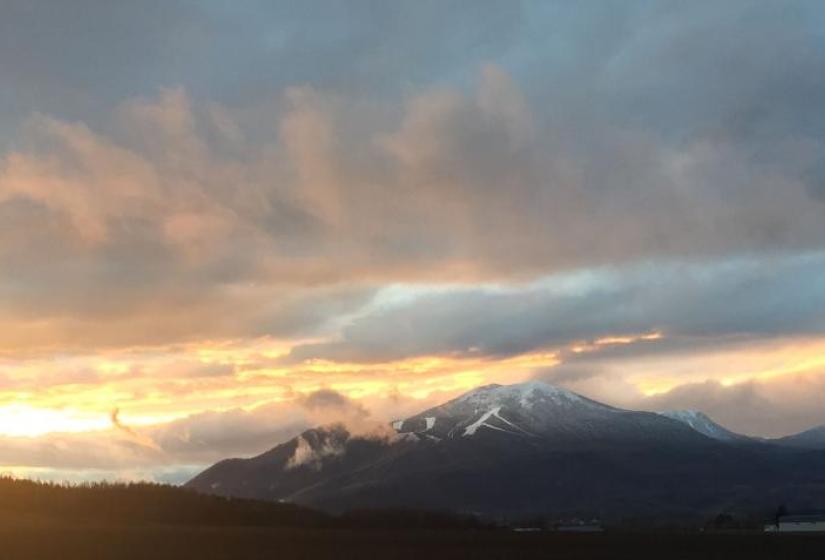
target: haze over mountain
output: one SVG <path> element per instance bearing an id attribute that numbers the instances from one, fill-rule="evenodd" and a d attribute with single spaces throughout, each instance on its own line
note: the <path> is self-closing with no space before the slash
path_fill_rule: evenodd
<path id="1" fill-rule="evenodd" d="M 393 422 L 394 434 L 352 435 L 343 425 L 315 428 L 256 457 L 221 461 L 192 479 L 186 486 L 208 493 L 292 502 L 335 511 L 368 507 L 408 507 L 511 516 L 527 514 L 684 517 L 707 515 L 720 508 L 760 509 L 783 503 L 806 505 L 825 498 L 825 452 L 795 449 L 778 442 L 757 441 L 728 431 L 698 412 L 653 413 L 622 410 L 540 381 L 506 386 L 489 384 L 406 419 Z"/>

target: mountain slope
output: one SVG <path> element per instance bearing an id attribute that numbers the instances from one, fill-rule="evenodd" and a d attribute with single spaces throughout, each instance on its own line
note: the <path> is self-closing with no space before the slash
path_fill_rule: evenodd
<path id="1" fill-rule="evenodd" d="M 671 410 L 661 412 L 660 414 L 669 418 L 682 422 L 696 431 L 706 436 L 716 440 L 728 442 L 739 442 L 748 441 L 752 439 L 747 436 L 736 433 L 718 424 L 705 414 L 699 411 L 693 410 Z"/>
<path id="2" fill-rule="evenodd" d="M 825 450 L 825 425 L 815 427 L 797 434 L 784 437 L 773 440 L 777 444 L 793 448 Z"/>
<path id="3" fill-rule="evenodd" d="M 387 507 L 439 509 L 495 515 L 553 514 L 610 516 L 647 515 L 689 516 L 736 504 L 771 507 L 799 499 L 825 498 L 825 453 L 796 451 L 778 446 L 725 441 L 708 437 L 680 420 L 654 413 L 617 409 L 542 382 L 506 386 L 488 385 L 392 425 L 398 433 L 390 437 L 355 437 L 342 426 L 314 429 L 255 458 L 224 460 L 195 477 L 187 486 L 201 491 L 226 495 L 288 501 L 338 511 L 356 508 Z"/>

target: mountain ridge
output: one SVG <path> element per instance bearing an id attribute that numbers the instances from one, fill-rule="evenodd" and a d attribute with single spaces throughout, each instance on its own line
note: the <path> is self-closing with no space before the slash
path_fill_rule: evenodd
<path id="1" fill-rule="evenodd" d="M 798 433 L 782 437 L 775 440 L 779 444 L 791 447 L 803 449 L 811 449 L 818 450 L 825 449 L 825 425 L 820 425 L 808 429 Z"/>

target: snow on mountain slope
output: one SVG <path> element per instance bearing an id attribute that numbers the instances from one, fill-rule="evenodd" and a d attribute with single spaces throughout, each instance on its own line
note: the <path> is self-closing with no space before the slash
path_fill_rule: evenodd
<path id="1" fill-rule="evenodd" d="M 698 432 L 706 436 L 716 440 L 729 442 L 736 441 L 741 441 L 749 439 L 748 437 L 731 431 L 718 424 L 705 414 L 696 410 L 670 410 L 661 412 L 661 415 L 681 422 Z"/>

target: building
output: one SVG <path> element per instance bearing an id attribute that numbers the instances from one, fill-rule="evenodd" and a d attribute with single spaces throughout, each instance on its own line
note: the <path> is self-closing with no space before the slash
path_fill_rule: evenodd
<path id="1" fill-rule="evenodd" d="M 775 522 L 765 526 L 765 532 L 786 532 L 790 533 L 809 532 L 825 532 L 825 513 L 818 513 L 816 514 L 786 515 L 779 516 Z"/>

